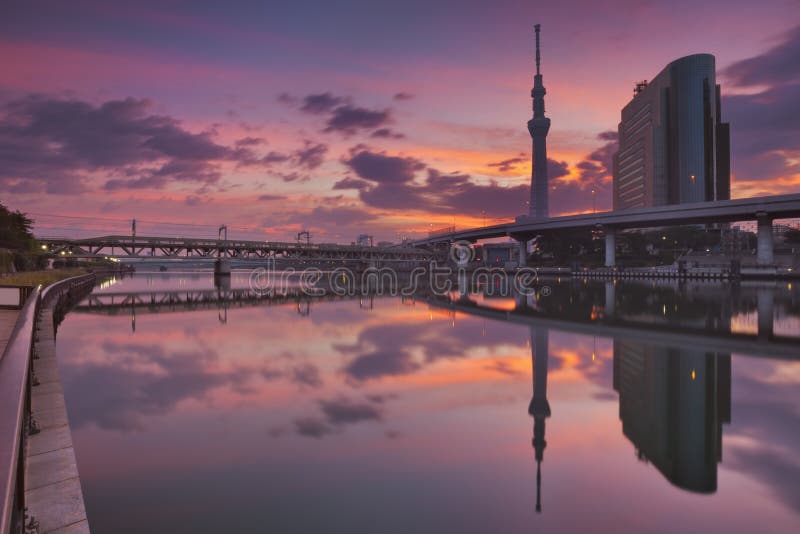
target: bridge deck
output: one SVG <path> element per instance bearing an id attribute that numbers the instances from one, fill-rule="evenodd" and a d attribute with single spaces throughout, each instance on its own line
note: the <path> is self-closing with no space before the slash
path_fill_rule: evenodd
<path id="1" fill-rule="evenodd" d="M 473 241 L 507 236 L 519 239 L 529 239 L 539 233 L 558 230 L 583 229 L 598 227 L 624 229 L 747 221 L 763 216 L 773 219 L 800 217 L 800 194 L 781 195 L 730 200 L 669 205 L 646 208 L 613 211 L 548 218 L 542 220 L 523 218 L 515 222 L 439 235 L 416 241 L 415 245 L 424 245 L 447 241 L 462 240 Z"/>

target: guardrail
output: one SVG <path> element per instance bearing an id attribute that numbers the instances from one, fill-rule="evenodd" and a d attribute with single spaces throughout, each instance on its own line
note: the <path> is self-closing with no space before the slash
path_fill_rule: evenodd
<path id="1" fill-rule="evenodd" d="M 31 394 L 32 380 L 30 368 L 33 355 L 34 325 L 39 303 L 40 289 L 37 287 L 32 291 L 21 311 L 0 363 L 0 489 L 2 508 L 0 516 L 0 533 L 5 534 L 23 531 L 25 516 L 24 498 L 25 450 L 30 424 Z"/>
<path id="2" fill-rule="evenodd" d="M 24 532 L 26 519 L 25 496 L 25 466 L 27 437 L 37 431 L 31 417 L 31 390 L 35 385 L 35 378 L 32 372 L 32 362 L 35 357 L 36 325 L 40 312 L 52 303 L 54 299 L 60 299 L 54 308 L 63 318 L 64 307 L 73 305 L 89 285 L 93 287 L 95 275 L 91 273 L 59 281 L 42 291 L 40 286 L 29 290 L 7 345 L 0 361 L 0 534 L 14 534 Z"/>

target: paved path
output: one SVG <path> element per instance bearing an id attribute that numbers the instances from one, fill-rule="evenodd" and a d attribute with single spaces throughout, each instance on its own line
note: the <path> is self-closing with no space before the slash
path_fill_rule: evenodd
<path id="1" fill-rule="evenodd" d="M 80 481 L 70 431 L 56 356 L 52 309 L 41 310 L 37 346 L 39 358 L 34 360 L 34 371 L 40 384 L 33 387 L 32 400 L 32 412 L 41 432 L 29 437 L 27 450 L 26 499 L 29 512 L 39 523 L 39 533 L 78 534 L 89 533 Z"/>

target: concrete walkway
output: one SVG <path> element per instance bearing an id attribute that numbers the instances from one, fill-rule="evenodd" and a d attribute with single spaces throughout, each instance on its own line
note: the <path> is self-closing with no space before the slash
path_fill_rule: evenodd
<path id="1" fill-rule="evenodd" d="M 39 358 L 33 361 L 33 368 L 40 385 L 32 387 L 32 415 L 41 431 L 29 437 L 27 447 L 26 499 L 28 511 L 39 523 L 39 533 L 77 534 L 89 532 L 83 498 L 71 436 L 56 356 L 52 309 L 43 309 L 40 314 L 37 348 Z"/>

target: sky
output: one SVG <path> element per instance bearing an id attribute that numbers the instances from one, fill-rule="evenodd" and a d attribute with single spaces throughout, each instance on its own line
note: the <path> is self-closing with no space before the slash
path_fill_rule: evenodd
<path id="1" fill-rule="evenodd" d="M 716 55 L 724 121 L 731 122 L 733 197 L 796 192 L 800 186 L 800 7 L 799 1 L 617 2 L 566 1 L 551 3 L 513 0 L 286 2 L 143 0 L 138 2 L 9 0 L 0 9 L 0 202 L 32 215 L 38 235 L 63 236 L 127 234 L 135 217 L 139 235 L 214 237 L 220 224 L 228 224 L 230 238 L 293 240 L 300 230 L 310 230 L 313 241 L 350 243 L 361 233 L 392 241 L 454 224 L 460 228 L 503 222 L 526 212 L 531 168 L 531 141 L 525 125 L 531 114 L 535 23 L 542 24 L 542 72 L 547 90 L 546 109 L 552 123 L 548 140 L 551 215 L 611 209 L 611 162 L 621 108 L 630 100 L 635 82 L 654 77 L 668 62 L 687 54 L 706 52 Z"/>

